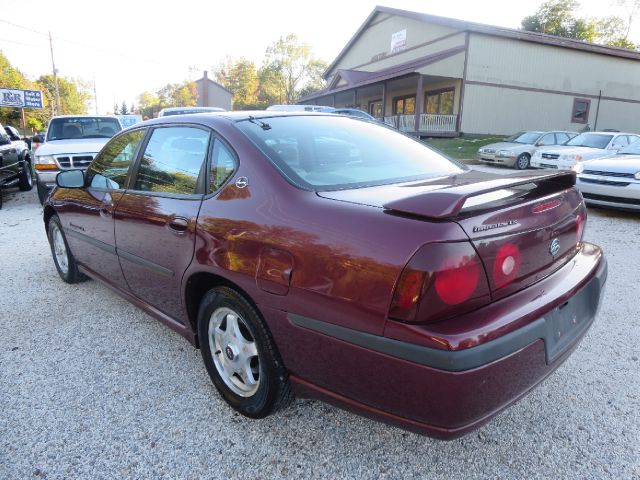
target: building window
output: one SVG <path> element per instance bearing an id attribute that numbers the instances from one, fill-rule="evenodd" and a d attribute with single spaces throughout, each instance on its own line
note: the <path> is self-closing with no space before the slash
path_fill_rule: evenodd
<path id="1" fill-rule="evenodd" d="M 415 95 L 407 95 L 409 96 L 397 97 L 393 98 L 393 115 L 410 115 L 415 114 Z"/>
<path id="2" fill-rule="evenodd" d="M 446 90 L 431 91 L 426 93 L 425 104 L 424 111 L 428 114 L 432 114 L 449 115 L 453 114 L 454 108 L 455 88 L 445 89 Z"/>
<path id="3" fill-rule="evenodd" d="M 579 98 L 575 98 L 573 105 L 571 121 L 573 123 L 579 123 L 586 124 L 588 121 L 590 104 L 590 100 L 586 99 Z"/>
<path id="4" fill-rule="evenodd" d="M 378 100 L 370 101 L 368 106 L 368 110 L 369 114 L 377 118 L 382 118 L 382 101 L 383 100 L 379 99 Z"/>

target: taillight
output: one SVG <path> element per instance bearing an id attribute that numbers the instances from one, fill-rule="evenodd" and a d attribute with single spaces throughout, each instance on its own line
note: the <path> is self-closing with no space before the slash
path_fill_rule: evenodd
<path id="1" fill-rule="evenodd" d="M 583 237 L 586 221 L 586 211 L 582 211 L 577 215 L 576 220 L 576 227 L 577 243 L 580 243 Z"/>
<path id="2" fill-rule="evenodd" d="M 433 322 L 472 310 L 490 302 L 489 288 L 483 266 L 473 246 L 467 242 L 457 242 L 455 243 L 436 243 L 425 245 L 416 252 L 402 272 L 397 282 L 389 312 L 389 318 L 409 322 Z"/>
<path id="3" fill-rule="evenodd" d="M 435 273 L 435 280 L 434 285 L 436 292 L 441 300 L 448 305 L 456 305 L 468 300 L 476 289 L 480 278 L 481 269 L 477 257 L 449 257 L 444 260 L 441 265 L 439 271 Z"/>
<path id="4" fill-rule="evenodd" d="M 510 243 L 505 243 L 497 251 L 493 266 L 492 276 L 493 282 L 496 288 L 501 288 L 511 283 L 517 276 L 520 270 L 521 258 L 520 250 L 517 245 Z"/>

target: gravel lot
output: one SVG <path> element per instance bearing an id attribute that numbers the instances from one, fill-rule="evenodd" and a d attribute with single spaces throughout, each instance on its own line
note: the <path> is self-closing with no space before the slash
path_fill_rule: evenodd
<path id="1" fill-rule="evenodd" d="M 0 211 L 1 306 L 0 367 L 0 479 L 61 478 L 113 479 L 120 478 L 541 478 L 640 479 L 640 223 L 640 215 L 590 209 L 586 238 L 604 247 L 609 261 L 609 277 L 605 300 L 598 319 L 574 355 L 535 391 L 481 429 L 453 442 L 436 441 L 362 418 L 318 402 L 298 400 L 288 409 L 262 421 L 251 421 L 235 414 L 217 395 L 202 364 L 200 355 L 188 342 L 93 280 L 72 287 L 59 280 L 52 262 L 41 219 L 41 211 L 34 188 L 33 192 L 5 192 L 4 209 Z"/>

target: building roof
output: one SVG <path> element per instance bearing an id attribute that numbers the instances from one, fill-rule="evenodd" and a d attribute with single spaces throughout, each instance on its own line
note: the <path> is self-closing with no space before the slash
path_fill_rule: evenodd
<path id="1" fill-rule="evenodd" d="M 209 81 L 209 83 L 214 85 L 219 88 L 224 90 L 233 96 L 233 92 L 232 92 L 228 89 L 222 85 L 215 81 L 210 79 L 208 76 L 204 76 L 201 78 L 194 81 L 197 83 L 203 83 L 205 79 Z"/>
<path id="2" fill-rule="evenodd" d="M 568 38 L 516 29 L 488 25 L 398 9 L 377 5 L 371 13 L 323 74 L 325 79 L 375 18 L 377 14 L 382 13 L 410 18 L 415 20 L 457 28 L 461 31 L 467 31 L 482 34 L 553 46 L 636 60 L 640 60 L 640 52 L 622 48 L 596 44 Z"/>

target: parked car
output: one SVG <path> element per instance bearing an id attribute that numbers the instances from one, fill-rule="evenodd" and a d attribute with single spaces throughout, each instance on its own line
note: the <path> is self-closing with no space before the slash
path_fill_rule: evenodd
<path id="1" fill-rule="evenodd" d="M 26 144 L 20 137 L 13 127 L 5 127 L 0 124 L 0 208 L 2 208 L 2 190 L 6 188 L 16 186 L 22 191 L 28 191 L 33 187 L 32 170 L 30 159 L 30 152 Z"/>
<path id="2" fill-rule="evenodd" d="M 483 147 L 478 150 L 478 160 L 484 163 L 493 164 L 498 164 L 523 170 L 529 167 L 530 161 L 534 152 L 538 147 L 563 144 L 577 135 L 577 132 L 557 131 L 551 131 L 547 132 L 539 131 L 524 131 L 516 134 L 506 139 L 502 142 L 490 144 Z"/>
<path id="3" fill-rule="evenodd" d="M 640 142 L 635 142 L 613 155 L 599 159 L 582 162 L 575 167 L 578 174 L 577 185 L 588 205 L 593 205 L 640 211 Z"/>
<path id="4" fill-rule="evenodd" d="M 55 185 L 55 178 L 59 172 L 69 169 L 86 169 L 96 154 L 106 143 L 110 138 L 123 128 L 117 116 L 69 115 L 53 117 L 50 121 L 45 139 L 45 143 L 40 145 L 34 155 L 34 163 L 36 175 L 36 184 L 39 199 L 42 204 L 50 191 Z"/>
<path id="5" fill-rule="evenodd" d="M 531 161 L 531 166 L 535 168 L 568 169 L 572 169 L 578 163 L 583 161 L 597 158 L 607 156 L 619 150 L 636 141 L 640 138 L 637 134 L 617 132 L 584 132 L 568 141 L 565 145 L 551 148 L 539 148 L 534 154 Z"/>
<path id="6" fill-rule="evenodd" d="M 169 107 L 163 109 L 159 111 L 158 117 L 189 114 L 198 113 L 221 112 L 225 112 L 225 109 L 217 107 Z"/>
<path id="7" fill-rule="evenodd" d="M 122 128 L 127 128 L 138 123 L 143 121 L 143 117 L 139 114 L 116 114 L 115 116 L 118 118 L 121 124 Z"/>
<path id="8" fill-rule="evenodd" d="M 570 355 L 595 318 L 606 276 L 606 261 L 600 248 L 582 240 L 586 211 L 572 172 L 503 176 L 477 171 L 448 159 L 414 139 L 372 122 L 359 122 L 337 115 L 265 112 L 229 112 L 224 114 L 158 119 L 140 123 L 114 137 L 95 158 L 87 171 L 63 171 L 44 209 L 44 221 L 56 267 L 62 279 L 71 284 L 86 275 L 99 280 L 200 347 L 208 373 L 224 399 L 241 414 L 258 419 L 287 404 L 292 394 L 322 399 L 435 437 L 452 438 L 474 429 L 542 381 Z"/>
<path id="9" fill-rule="evenodd" d="M 267 111 L 294 112 L 329 112 L 334 110 L 333 107 L 317 105 L 295 104 L 288 105 L 272 105 L 266 108 Z"/>

